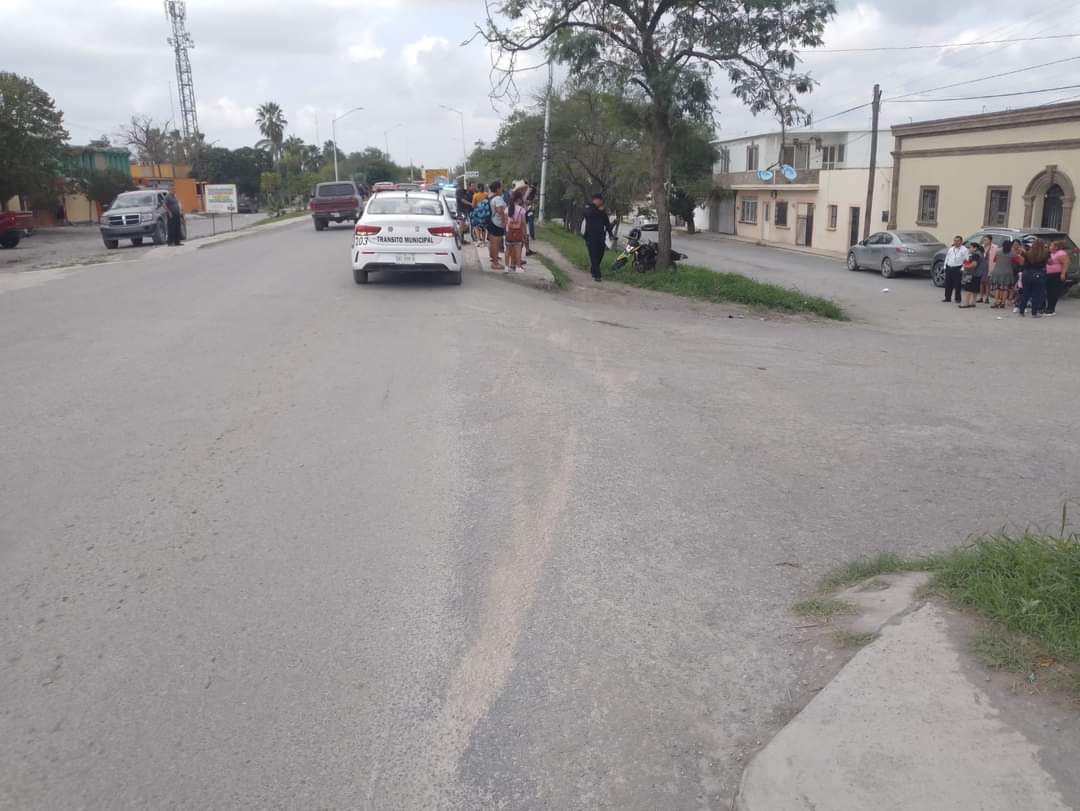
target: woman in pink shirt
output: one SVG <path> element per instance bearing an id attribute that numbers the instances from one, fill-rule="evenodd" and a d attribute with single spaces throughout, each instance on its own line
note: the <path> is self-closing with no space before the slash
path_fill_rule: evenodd
<path id="1" fill-rule="evenodd" d="M 1056 316 L 1056 305 L 1059 298 L 1063 280 L 1065 279 L 1069 270 L 1070 256 L 1063 241 L 1058 240 L 1051 244 L 1050 256 L 1047 262 L 1046 272 L 1047 302 L 1046 310 L 1043 314 L 1047 316 Z"/>

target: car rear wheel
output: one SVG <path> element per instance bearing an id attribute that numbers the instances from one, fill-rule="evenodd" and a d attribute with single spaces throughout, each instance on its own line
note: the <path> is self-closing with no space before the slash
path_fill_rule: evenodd
<path id="1" fill-rule="evenodd" d="M 324 230 L 327 226 L 327 221 L 314 218 L 314 226 L 316 231 L 320 231 Z"/>
<path id="2" fill-rule="evenodd" d="M 851 271 L 855 271 L 859 270 L 859 268 L 854 252 L 849 252 L 847 259 L 847 268 Z"/>
<path id="3" fill-rule="evenodd" d="M 103 242 L 107 249 L 116 249 L 120 241 L 116 239 L 103 239 Z"/>
<path id="4" fill-rule="evenodd" d="M 0 238 L 0 247 L 8 249 L 14 248 L 19 244 L 21 237 L 18 233 L 9 233 Z"/>
<path id="5" fill-rule="evenodd" d="M 363 270 L 355 270 L 355 268 L 353 272 L 354 278 L 354 282 L 358 285 L 364 285 L 368 283 L 368 272 Z"/>
<path id="6" fill-rule="evenodd" d="M 143 238 L 141 237 L 136 237 L 131 239 L 132 244 L 136 246 L 140 246 L 143 242 Z"/>
<path id="7" fill-rule="evenodd" d="M 935 286 L 941 288 L 945 287 L 945 272 L 943 262 L 938 261 L 933 264 L 931 275 L 932 281 Z"/>
<path id="8" fill-rule="evenodd" d="M 167 236 L 165 223 L 159 220 L 152 235 L 152 237 L 154 244 L 160 245 L 165 243 Z"/>
<path id="9" fill-rule="evenodd" d="M 450 285 L 460 286 L 462 283 L 462 271 L 458 270 L 460 271 L 451 272 Z"/>
<path id="10" fill-rule="evenodd" d="M 881 274 L 884 278 L 891 279 L 896 275 L 891 259 L 887 258 L 883 259 L 881 267 Z"/>

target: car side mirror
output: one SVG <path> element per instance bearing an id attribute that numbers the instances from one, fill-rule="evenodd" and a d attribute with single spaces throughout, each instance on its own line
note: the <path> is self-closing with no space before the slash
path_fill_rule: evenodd
<path id="1" fill-rule="evenodd" d="M 857 244 L 860 246 L 861 246 L 865 247 L 867 244 L 867 240 L 862 240 Z"/>

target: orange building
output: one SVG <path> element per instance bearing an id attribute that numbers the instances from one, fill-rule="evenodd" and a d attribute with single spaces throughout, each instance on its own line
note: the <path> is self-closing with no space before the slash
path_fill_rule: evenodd
<path id="1" fill-rule="evenodd" d="M 205 211 L 204 198 L 204 183 L 190 177 L 191 167 L 185 164 L 165 163 L 154 165 L 132 163 L 131 168 L 132 178 L 137 185 L 146 188 L 172 188 L 185 212 Z"/>

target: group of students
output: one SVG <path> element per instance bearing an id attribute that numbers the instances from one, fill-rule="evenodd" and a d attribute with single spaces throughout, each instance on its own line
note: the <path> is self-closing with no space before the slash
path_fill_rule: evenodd
<path id="1" fill-rule="evenodd" d="M 1023 317 L 1030 306 L 1031 317 L 1054 316 L 1063 281 L 1069 272 L 1070 256 L 1064 241 L 1047 242 L 1037 238 L 1028 247 L 1020 240 L 1007 240 L 999 247 L 988 235 L 966 247 L 958 235 L 947 252 L 945 262 L 945 296 L 943 302 L 956 302 L 961 310 L 973 308 L 979 303 L 990 303 L 992 309 L 1005 309 L 1012 305 L 1014 313 Z"/>
<path id="2" fill-rule="evenodd" d="M 458 214 L 468 218 L 473 242 L 479 247 L 487 245 L 491 270 L 522 273 L 527 262 L 525 257 L 533 254 L 529 247 L 529 239 L 535 239 L 535 216 L 536 188 L 527 180 L 516 181 L 511 188 L 505 191 L 501 180 L 494 180 L 486 187 L 471 180 L 466 188 L 459 188 L 456 194 Z"/>

